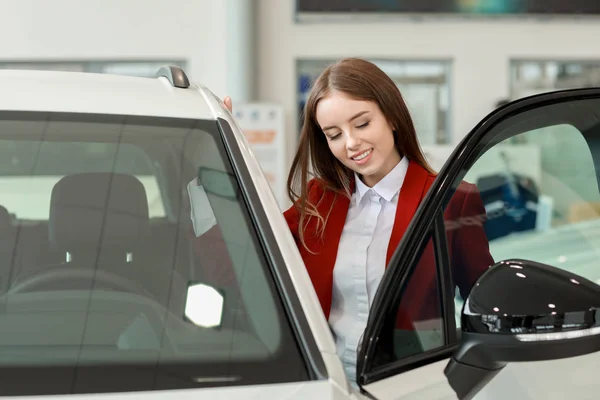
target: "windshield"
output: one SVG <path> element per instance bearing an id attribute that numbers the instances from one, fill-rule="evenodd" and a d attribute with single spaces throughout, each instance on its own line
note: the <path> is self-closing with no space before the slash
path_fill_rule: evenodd
<path id="1" fill-rule="evenodd" d="M 205 386 L 285 382 L 309 379 L 269 271 L 269 266 L 230 164 L 216 122 L 135 117 L 0 112 L 0 323 L 0 394 L 44 394 L 169 389 Z"/>

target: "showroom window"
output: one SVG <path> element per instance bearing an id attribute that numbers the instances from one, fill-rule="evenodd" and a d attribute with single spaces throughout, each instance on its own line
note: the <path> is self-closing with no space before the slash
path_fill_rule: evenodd
<path id="1" fill-rule="evenodd" d="M 56 62 L 44 61 L 4 62 L 0 63 L 0 69 L 16 69 L 39 70 L 82 72 L 105 73 L 123 75 L 145 77 L 153 77 L 162 65 L 177 65 L 185 70 L 186 66 L 186 62 L 182 60 L 140 60 L 138 61 L 72 61 Z"/>
<path id="2" fill-rule="evenodd" d="M 510 67 L 510 96 L 512 100 L 535 94 L 557 90 L 596 86 L 600 86 L 600 60 L 589 60 L 585 61 L 573 60 L 512 60 Z"/>

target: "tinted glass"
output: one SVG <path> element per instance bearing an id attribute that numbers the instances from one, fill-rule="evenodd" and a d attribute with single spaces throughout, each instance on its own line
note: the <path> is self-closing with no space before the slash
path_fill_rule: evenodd
<path id="1" fill-rule="evenodd" d="M 600 271 L 597 262 L 600 251 L 600 200 L 598 165 L 600 154 L 599 138 L 600 126 L 595 113 L 600 103 L 597 99 L 564 102 L 541 107 L 508 118 L 493 128 L 482 142 L 475 162 L 461 172 L 462 179 L 475 185 L 483 207 L 477 215 L 467 220 L 446 220 L 446 232 L 467 232 L 477 226 L 483 226 L 485 238 L 472 243 L 471 257 L 488 249 L 495 262 L 513 258 L 530 260 L 565 269 L 600 284 Z M 464 297 L 456 294 L 455 316 L 458 327 Z M 452 270 L 464 269 L 466 260 L 452 258 Z"/>
<path id="2" fill-rule="evenodd" d="M 436 260 L 434 250 L 434 240 L 430 238 L 422 251 L 405 287 L 400 294 L 394 297 L 394 304 L 391 308 L 378 343 L 373 365 L 375 371 L 380 368 L 384 368 L 395 362 L 407 359 L 442 347 L 446 344 L 444 336 L 444 324 Z M 400 292 L 399 288 L 394 288 L 394 292 Z"/>
<path id="3" fill-rule="evenodd" d="M 0 394 L 41 394 L 122 391 L 285 382 L 307 379 L 307 373 L 270 274 L 268 263 L 223 145 L 216 122 L 162 119 L 137 117 L 12 113 L 0 115 L 0 217 Z"/>

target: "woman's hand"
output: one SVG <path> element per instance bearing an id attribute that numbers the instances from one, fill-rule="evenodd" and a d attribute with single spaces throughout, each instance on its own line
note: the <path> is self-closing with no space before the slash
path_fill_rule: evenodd
<path id="1" fill-rule="evenodd" d="M 224 99 L 224 102 L 229 111 L 232 112 L 232 101 L 230 97 L 228 96 L 227 95 Z"/>

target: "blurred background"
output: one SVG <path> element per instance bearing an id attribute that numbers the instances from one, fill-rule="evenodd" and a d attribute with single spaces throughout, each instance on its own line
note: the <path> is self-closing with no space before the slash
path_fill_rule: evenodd
<path id="1" fill-rule="evenodd" d="M 285 308 L 279 311 L 278 285 L 271 283 L 269 239 L 260 240 L 253 212 L 246 215 L 243 196 L 199 193 L 199 164 L 227 164 L 216 143 L 206 131 L 191 135 L 193 142 L 178 152 L 179 129 L 123 128 L 132 138 L 130 143 L 94 135 L 83 141 L 87 124 L 56 119 L 40 137 L 34 137 L 36 121 L 0 120 L 0 348 L 16 347 L 0 357 L 0 367 L 60 361 L 68 373 L 32 375 L 33 368 L 23 368 L 28 377 L 16 380 L 13 372 L 0 377 L 0 394 L 44 393 L 49 384 L 53 391 L 107 391 L 103 378 L 121 391 L 130 380 L 133 389 L 177 385 L 183 369 L 169 367 L 171 354 L 180 354 L 182 362 L 215 356 L 219 365 L 206 364 L 206 382 L 194 360 L 194 382 L 244 383 L 272 379 L 296 369 L 280 368 L 279 360 L 259 369 L 244 362 L 277 354 L 289 366 L 298 350 L 291 332 L 288 338 Z M 282 209 L 290 207 L 285 188 L 288 171 L 298 143 L 301 113 L 313 81 L 327 65 L 343 57 L 361 57 L 375 62 L 397 83 L 409 107 L 427 159 L 438 171 L 456 146 L 482 118 L 504 103 L 542 92 L 600 85 L 600 0 L 0 0 L 0 68 L 91 72 L 152 78 L 165 63 L 182 67 L 192 82 L 206 86 L 219 97 L 232 96 L 235 115 L 256 155 Z M 487 214 L 485 231 L 494 260 L 525 259 L 560 267 L 600 284 L 600 173 L 600 146 L 597 131 L 599 99 L 572 108 L 587 111 L 590 128 L 582 132 L 572 125 L 553 122 L 511 137 L 486 150 L 469 169 L 465 179 L 477 185 Z M 99 296 L 71 297 L 73 305 L 58 297 L 23 297 L 23 305 L 3 294 L 21 290 L 29 275 L 71 262 L 78 268 L 102 268 L 139 284 L 171 310 L 203 327 L 224 323 L 225 329 L 196 336 L 196 332 L 175 324 L 151 327 L 141 301 L 133 300 L 112 316 Z M 544 398 L 587 397 L 598 380 L 592 372 L 599 356 L 556 364 L 525 363 L 498 386 Z M 138 178 L 145 190 L 123 181 L 124 209 L 135 218 L 116 218 L 108 205 L 98 214 L 97 199 L 112 199 L 107 171 Z M 92 361 L 95 369 L 112 356 L 119 365 L 148 359 L 155 370 L 147 374 L 136 366 L 134 379 L 122 379 L 120 367 L 101 377 L 72 368 Z M 236 281 L 226 293 L 227 299 L 199 283 L 212 273 Z M 424 351 L 448 345 L 437 327 L 421 338 Z M 66 190 L 56 182 L 86 172 L 101 172 L 100 181 L 67 180 Z M 472 224 L 470 217 L 447 223 L 447 231 Z M 128 229 L 104 229 L 109 214 L 111 221 L 127 222 Z M 432 321 L 415 321 L 416 329 L 427 333 Z M 456 295 L 456 326 L 460 326 L 461 297 Z M 545 106 L 535 115 L 554 115 L 556 108 Z M 541 380 L 531 380 L 526 368 L 536 369 Z M 99 125 L 109 133 L 117 130 L 113 123 Z M 86 284 L 95 290 L 95 272 Z M 208 217 L 194 210 L 211 210 Z"/>
<path id="2" fill-rule="evenodd" d="M 488 113 L 503 102 L 546 91 L 600 84 L 600 50 L 595 40 L 600 35 L 600 2 L 580 0 L 193 0 L 168 1 L 164 0 L 57 0 L 50 2 L 39 0 L 0 0 L 0 68 L 67 70 L 145 76 L 153 76 L 161 64 L 181 65 L 193 81 L 207 86 L 220 97 L 232 96 L 236 116 L 247 132 L 280 201 L 286 203 L 283 185 L 298 139 L 300 113 L 313 80 L 328 63 L 345 56 L 358 56 L 374 61 L 397 82 L 413 114 L 422 146 L 434 167 L 439 168 L 456 144 Z"/>

